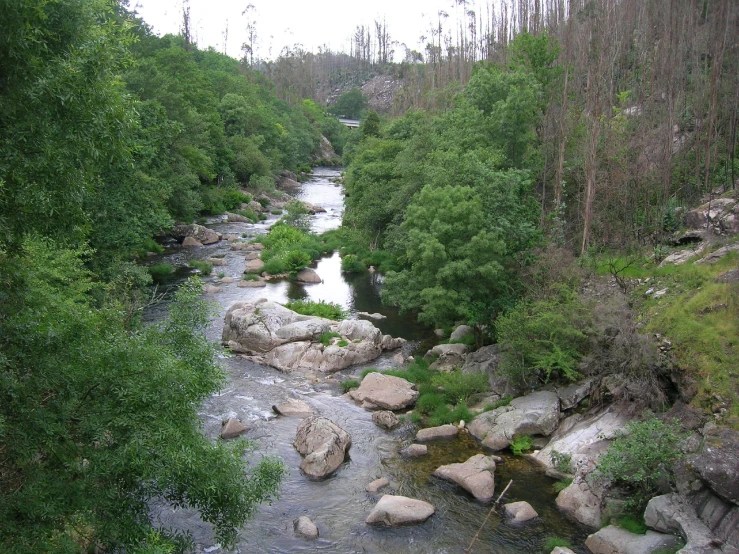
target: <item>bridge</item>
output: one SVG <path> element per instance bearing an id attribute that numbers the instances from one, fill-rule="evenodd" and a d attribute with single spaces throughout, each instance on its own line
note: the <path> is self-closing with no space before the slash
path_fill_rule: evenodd
<path id="1" fill-rule="evenodd" d="M 339 122 L 352 129 L 358 128 L 360 125 L 360 121 L 358 120 L 349 119 L 343 118 L 338 118 Z"/>

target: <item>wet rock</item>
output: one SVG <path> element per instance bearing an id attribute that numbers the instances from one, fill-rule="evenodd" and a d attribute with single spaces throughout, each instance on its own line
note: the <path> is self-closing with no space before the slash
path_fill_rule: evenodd
<path id="1" fill-rule="evenodd" d="M 587 482 L 579 478 L 559 493 L 556 499 L 556 503 L 559 509 L 582 524 L 596 528 L 601 527 L 602 521 L 601 498 L 595 494 Z"/>
<path id="2" fill-rule="evenodd" d="M 549 391 L 540 391 L 512 400 L 510 404 L 482 414 L 474 418 L 469 426 L 470 433 L 481 441 L 483 445 L 493 450 L 500 450 L 508 447 L 516 435 L 541 435 L 548 436 L 555 431 L 559 422 L 559 399 L 556 393 Z"/>
<path id="3" fill-rule="evenodd" d="M 220 279 L 219 282 L 225 284 L 231 284 L 235 282 L 235 281 L 233 278 L 229 277 L 224 277 Z"/>
<path id="4" fill-rule="evenodd" d="M 213 294 L 222 292 L 223 289 L 217 286 L 207 284 L 203 286 L 203 292 L 207 294 Z"/>
<path id="5" fill-rule="evenodd" d="M 472 327 L 465 325 L 460 325 L 450 334 L 450 341 L 457 341 L 461 340 L 465 337 L 474 333 L 474 331 Z"/>
<path id="6" fill-rule="evenodd" d="M 212 244 L 218 242 L 221 238 L 220 234 L 203 226 L 195 224 L 189 225 L 178 225 L 174 227 L 171 233 L 173 237 L 177 238 L 179 240 L 183 240 L 188 237 L 194 238 L 203 245 Z"/>
<path id="7" fill-rule="evenodd" d="M 406 342 L 406 340 L 402 338 L 395 338 L 390 335 L 382 335 L 382 337 L 380 345 L 383 350 L 394 350 L 402 347 Z"/>
<path id="8" fill-rule="evenodd" d="M 248 252 L 253 251 L 259 251 L 263 250 L 264 246 L 260 243 L 235 242 L 231 244 L 231 250 L 238 251 L 244 251 Z"/>
<path id="9" fill-rule="evenodd" d="M 237 437 L 248 429 L 240 420 L 234 418 L 230 418 L 223 422 L 221 430 L 220 435 L 222 439 L 232 439 Z"/>
<path id="10" fill-rule="evenodd" d="M 427 520 L 435 511 L 434 506 L 427 502 L 402 496 L 384 495 L 375 506 L 367 518 L 366 523 L 370 525 L 383 525 L 393 527 L 398 526 L 419 524 Z"/>
<path id="11" fill-rule="evenodd" d="M 312 416 L 302 421 L 297 429 L 294 444 L 295 448 L 303 457 L 300 468 L 309 479 L 316 480 L 326 478 L 342 464 L 351 445 L 351 439 L 348 433 L 329 419 L 317 416 Z"/>
<path id="12" fill-rule="evenodd" d="M 415 389 L 413 384 L 402 378 L 381 374 L 376 371 L 365 376 L 359 388 L 349 392 L 350 397 L 369 409 L 400 410 L 414 404 L 419 394 Z"/>
<path id="13" fill-rule="evenodd" d="M 715 494 L 729 502 L 739 505 L 739 432 L 727 428 L 705 435 L 703 450 L 691 458 L 690 462 L 701 478 Z"/>
<path id="14" fill-rule="evenodd" d="M 372 414 L 372 420 L 375 425 L 388 430 L 391 430 L 400 425 L 400 421 L 392 411 L 384 410 L 382 411 L 377 411 Z"/>
<path id="15" fill-rule="evenodd" d="M 383 488 L 389 485 L 389 480 L 383 477 L 374 481 L 370 483 L 365 487 L 365 491 L 369 493 L 375 494 L 376 493 Z"/>
<path id="16" fill-rule="evenodd" d="M 513 518 L 512 522 L 518 523 L 528 521 L 537 517 L 538 517 L 538 514 L 528 502 L 523 501 L 514 502 L 505 504 L 504 508 L 506 515 Z"/>
<path id="17" fill-rule="evenodd" d="M 357 316 L 371 319 L 378 320 L 386 319 L 388 317 L 384 315 L 379 313 L 375 313 L 359 312 Z"/>
<path id="18" fill-rule="evenodd" d="M 313 284 L 321 283 L 322 280 L 315 270 L 309 268 L 305 268 L 297 273 L 296 277 L 296 281 L 300 283 Z"/>
<path id="19" fill-rule="evenodd" d="M 212 258 L 207 258 L 207 263 L 208 263 L 215 267 L 222 266 L 227 266 L 228 264 L 227 260 L 224 258 L 214 258 L 210 257 Z"/>
<path id="20" fill-rule="evenodd" d="M 201 247 L 204 245 L 200 241 L 193 237 L 186 237 L 183 239 L 182 246 L 185 247 Z"/>
<path id="21" fill-rule="evenodd" d="M 461 368 L 464 364 L 469 347 L 463 344 L 442 344 L 435 346 L 424 355 L 424 360 L 431 361 L 435 356 L 439 356 L 428 368 L 441 371 L 451 371 L 457 368 Z"/>
<path id="22" fill-rule="evenodd" d="M 313 415 L 313 410 L 307 403 L 301 400 L 291 398 L 271 407 L 274 412 L 280 415 L 304 418 Z"/>
<path id="23" fill-rule="evenodd" d="M 239 239 L 240 238 L 239 235 L 233 234 L 223 234 L 222 236 L 222 240 L 231 241 L 235 241 Z"/>
<path id="24" fill-rule="evenodd" d="M 302 203 L 305 207 L 307 210 L 309 214 L 314 215 L 318 213 L 325 213 L 326 211 L 323 207 L 316 205 L 310 203 L 306 201 L 302 201 Z"/>
<path id="25" fill-rule="evenodd" d="M 412 458 L 426 456 L 428 453 L 428 447 L 423 444 L 412 444 L 407 446 L 400 450 L 399 454 L 403 457 L 408 458 Z"/>
<path id="26" fill-rule="evenodd" d="M 246 223 L 252 223 L 252 220 L 242 215 L 234 213 L 228 212 L 227 213 L 226 211 L 227 221 L 231 222 Z"/>
<path id="27" fill-rule="evenodd" d="M 281 305 L 261 298 L 255 302 L 237 302 L 230 307 L 225 316 L 222 340 L 225 344 L 234 343 L 238 345 L 241 352 L 267 352 L 282 344 L 286 341 L 276 336 L 275 331 L 284 326 L 295 321 L 297 314 Z"/>
<path id="28" fill-rule="evenodd" d="M 254 260 L 260 258 L 261 254 L 259 251 L 253 250 L 249 250 L 251 251 L 245 251 L 244 256 L 245 256 L 244 260 L 249 261 Z"/>
<path id="29" fill-rule="evenodd" d="M 307 539 L 311 540 L 315 539 L 319 537 L 319 533 L 317 528 L 311 519 L 306 516 L 302 516 L 294 521 L 294 530 L 297 535 Z"/>
<path id="30" fill-rule="evenodd" d="M 493 459 L 483 454 L 473 456 L 463 463 L 456 463 L 442 466 L 436 469 L 433 473 L 434 476 L 455 483 L 470 493 L 477 499 L 485 502 L 492 499 L 494 492 L 494 482 L 493 475 L 496 465 Z"/>
<path id="31" fill-rule="evenodd" d="M 257 258 L 258 259 L 248 260 L 245 269 L 244 273 L 260 273 L 264 267 L 264 263 L 261 259 Z"/>
<path id="32" fill-rule="evenodd" d="M 674 548 L 680 545 L 680 541 L 674 536 L 649 531 L 644 535 L 638 535 L 614 526 L 608 526 L 589 536 L 585 543 L 586 547 L 594 554 L 647 554 L 662 549 Z"/>
<path id="33" fill-rule="evenodd" d="M 242 280 L 237 283 L 237 287 L 242 288 L 259 288 L 266 287 L 266 282 L 260 279 L 261 280 Z"/>
<path id="34" fill-rule="evenodd" d="M 458 435 L 459 429 L 454 425 L 448 424 L 445 425 L 423 429 L 419 430 L 416 435 L 416 440 L 420 442 L 427 442 L 437 440 L 445 440 L 454 438 Z"/>

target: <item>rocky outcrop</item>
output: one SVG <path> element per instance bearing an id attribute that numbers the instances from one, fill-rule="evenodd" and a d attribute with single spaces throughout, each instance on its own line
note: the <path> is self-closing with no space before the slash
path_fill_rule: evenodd
<path id="1" fill-rule="evenodd" d="M 690 229 L 706 229 L 717 235 L 731 235 L 739 233 L 739 203 L 733 198 L 715 198 L 710 201 L 686 213 L 686 223 Z"/>
<path id="2" fill-rule="evenodd" d="M 575 481 L 566 488 L 560 492 L 556 499 L 556 504 L 560 510 L 577 521 L 585 525 L 596 528 L 602 526 L 601 495 L 595 492 L 601 493 L 592 488 L 588 482 L 583 479 L 578 477 Z"/>
<path id="3" fill-rule="evenodd" d="M 701 479 L 716 495 L 725 500 L 739 506 L 739 432 L 727 428 L 717 430 L 705 436 L 704 445 L 700 452 L 690 459 L 690 463 Z"/>
<path id="4" fill-rule="evenodd" d="M 424 355 L 425 360 L 430 361 L 437 357 L 428 368 L 441 371 L 451 371 L 457 368 L 461 368 L 464 364 L 469 347 L 463 344 L 441 344 L 435 346 Z"/>
<path id="5" fill-rule="evenodd" d="M 396 415 L 391 411 L 386 410 L 382 411 L 377 411 L 372 414 L 372 419 L 373 423 L 378 426 L 387 430 L 391 430 L 400 425 L 400 421 Z"/>
<path id="6" fill-rule="evenodd" d="M 512 522 L 517 523 L 521 523 L 538 517 L 538 513 L 534 509 L 528 502 L 521 501 L 504 504 L 504 510 L 507 516 L 512 517 Z"/>
<path id="7" fill-rule="evenodd" d="M 221 238 L 220 234 L 203 226 L 195 224 L 189 225 L 177 225 L 172 229 L 171 234 L 173 237 L 180 241 L 184 241 L 185 238 L 190 237 L 198 241 L 204 245 L 212 244 L 218 242 Z"/>
<path id="8" fill-rule="evenodd" d="M 473 456 L 463 463 L 457 463 L 445 465 L 438 468 L 431 474 L 437 477 L 455 483 L 473 495 L 476 499 L 486 502 L 492 499 L 494 492 L 494 482 L 493 475 L 496 465 L 493 459 L 483 454 Z"/>
<path id="9" fill-rule="evenodd" d="M 481 441 L 483 445 L 493 450 L 500 450 L 508 447 L 516 435 L 542 435 L 547 436 L 553 433 L 559 424 L 559 398 L 556 393 L 549 391 L 541 391 L 512 400 L 510 404 L 482 414 L 474 418 L 469 427 L 470 433 Z"/>
<path id="10" fill-rule="evenodd" d="M 550 554 L 576 554 L 571 549 L 564 547 L 562 547 L 558 546 L 553 549 Z"/>
<path id="11" fill-rule="evenodd" d="M 454 425 L 448 424 L 440 426 L 427 428 L 419 430 L 416 435 L 416 440 L 420 442 L 426 442 L 438 440 L 446 440 L 454 438 L 459 434 L 459 429 Z"/>
<path id="12" fill-rule="evenodd" d="M 663 549 L 673 548 L 680 545 L 680 541 L 674 536 L 648 531 L 643 535 L 635 534 L 615 526 L 608 526 L 589 536 L 585 543 L 586 547 L 594 554 L 648 554 Z"/>
<path id="13" fill-rule="evenodd" d="M 223 422 L 220 434 L 221 438 L 225 440 L 236 438 L 242 434 L 248 429 L 240 420 L 234 418 L 230 418 Z"/>
<path id="14" fill-rule="evenodd" d="M 365 376 L 359 388 L 349 392 L 349 396 L 367 409 L 399 410 L 414 404 L 419 395 L 413 384 L 402 378 L 386 375 L 376 372 L 372 372 Z"/>
<path id="15" fill-rule="evenodd" d="M 306 516 L 302 516 L 294 521 L 294 530 L 297 535 L 309 540 L 313 540 L 319 537 L 319 533 L 317 528 L 313 522 Z"/>
<path id="16" fill-rule="evenodd" d="M 499 398 L 507 396 L 514 397 L 521 394 L 523 390 L 509 379 L 498 371 L 498 366 L 500 357 L 500 353 L 498 345 L 489 345 L 467 354 L 462 369 L 462 373 L 487 372 L 491 393 Z"/>
<path id="17" fill-rule="evenodd" d="M 716 263 L 726 256 L 734 252 L 739 252 L 739 242 L 731 245 L 722 247 L 695 262 L 697 264 L 712 264 Z"/>
<path id="18" fill-rule="evenodd" d="M 305 402 L 298 399 L 288 399 L 278 404 L 272 406 L 273 411 L 279 415 L 304 418 L 313 415 L 313 409 Z"/>
<path id="19" fill-rule="evenodd" d="M 578 405 L 579 403 L 590 395 L 593 380 L 587 379 L 578 383 L 574 383 L 565 387 L 556 388 L 556 392 L 560 400 L 560 406 L 561 410 L 568 410 Z"/>
<path id="20" fill-rule="evenodd" d="M 296 273 L 296 281 L 300 283 L 311 284 L 315 284 L 323 282 L 320 277 L 316 272 L 316 271 L 310 268 L 305 268 Z"/>
<path id="21" fill-rule="evenodd" d="M 367 518 L 365 522 L 370 525 L 383 525 L 391 527 L 419 524 L 427 520 L 435 511 L 434 506 L 427 502 L 402 496 L 384 495 L 375 506 Z"/>
<path id="22" fill-rule="evenodd" d="M 354 320 L 338 322 L 316 317 L 300 315 L 274 302 L 261 299 L 254 302 L 236 302 L 226 313 L 222 335 L 222 342 L 236 352 L 263 356 L 263 362 L 282 371 L 311 371 L 334 372 L 355 364 L 364 363 L 375 359 L 383 352 L 384 346 L 395 346 L 394 341 L 386 339 L 371 322 Z M 325 347 L 319 340 L 320 335 L 328 331 L 337 332 L 346 342 L 345 346 L 340 346 L 336 343 Z"/>
<path id="23" fill-rule="evenodd" d="M 317 416 L 313 416 L 303 420 L 297 429 L 294 447 L 303 457 L 300 468 L 309 479 L 316 480 L 323 479 L 335 471 L 343 462 L 347 452 L 351 445 L 351 439 L 348 433 L 329 419 Z"/>
<path id="24" fill-rule="evenodd" d="M 330 141 L 323 135 L 321 135 L 321 139 L 320 141 L 318 150 L 314 156 L 315 161 L 327 161 L 331 162 L 339 158 L 334 149 Z"/>
<path id="25" fill-rule="evenodd" d="M 212 294 L 219 293 L 223 291 L 223 289 L 217 286 L 207 284 L 203 286 L 203 292 L 207 294 Z"/>
<path id="26" fill-rule="evenodd" d="M 306 209 L 309 214 L 314 215 L 318 213 L 325 213 L 326 209 L 320 206 L 316 205 L 313 204 L 306 201 L 301 201 L 301 202 Z"/>

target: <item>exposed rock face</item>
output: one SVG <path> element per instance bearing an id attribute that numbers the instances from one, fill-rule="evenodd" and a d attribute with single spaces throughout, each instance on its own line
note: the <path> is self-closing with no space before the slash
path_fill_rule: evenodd
<path id="1" fill-rule="evenodd" d="M 730 235 L 739 233 L 739 204 L 732 198 L 716 198 L 702 205 L 686 214 L 686 222 L 689 228 L 694 229 L 706 229 L 710 230 L 715 234 L 720 234 Z"/>
<path id="2" fill-rule="evenodd" d="M 402 347 L 406 342 L 406 340 L 402 338 L 395 338 L 390 335 L 382 335 L 381 346 L 383 350 L 394 350 Z"/>
<path id="3" fill-rule="evenodd" d="M 305 207 L 309 214 L 314 215 L 318 213 L 324 213 L 326 212 L 325 208 L 321 207 L 322 206 L 315 205 L 306 201 L 301 201 L 301 202 Z"/>
<path id="4" fill-rule="evenodd" d="M 556 499 L 556 503 L 558 508 L 581 523 L 588 526 L 598 528 L 602 525 L 601 499 L 583 479 L 578 478 L 570 485 L 560 492 Z"/>
<path id="5" fill-rule="evenodd" d="M 380 331 L 367 321 L 347 321 L 337 322 L 311 316 L 300 315 L 276 303 L 261 299 L 254 302 L 238 302 L 231 306 L 226 314 L 222 336 L 222 342 L 236 352 L 265 355 L 264 362 L 282 371 L 311 371 L 334 372 L 352 365 L 370 361 L 378 357 L 383 351 L 383 343 L 392 346 L 395 339 L 385 340 Z M 342 347 L 335 344 L 325 347 L 319 341 L 320 335 L 328 331 L 338 332 L 349 343 Z"/>
<path id="6" fill-rule="evenodd" d="M 379 313 L 358 312 L 357 314 L 359 317 L 363 317 L 371 319 L 378 320 L 386 319 L 388 317 L 384 315 Z"/>
<path id="7" fill-rule="evenodd" d="M 434 506 L 427 502 L 402 496 L 384 495 L 375 506 L 367 518 L 366 523 L 372 525 L 383 525 L 393 527 L 397 526 L 418 524 L 423 522 L 436 512 Z"/>
<path id="8" fill-rule="evenodd" d="M 612 526 L 608 526 L 589 536 L 585 543 L 586 547 L 594 554 L 647 554 L 660 549 L 674 548 L 680 544 L 679 540 L 674 536 L 649 531 L 644 535 L 637 535 L 620 528 Z"/>
<path id="9" fill-rule="evenodd" d="M 294 521 L 294 530 L 296 534 L 306 539 L 312 540 L 318 538 L 319 534 L 318 530 L 314 523 L 306 516 L 302 516 Z"/>
<path id="10" fill-rule="evenodd" d="M 389 480 L 383 477 L 374 481 L 370 483 L 365 487 L 365 491 L 369 493 L 375 494 L 376 493 L 383 488 L 389 485 Z"/>
<path id="11" fill-rule="evenodd" d="M 195 239 L 204 245 L 216 243 L 221 239 L 221 235 L 214 231 L 203 226 L 195 224 L 189 225 L 178 225 L 174 227 L 171 233 L 173 237 L 182 242 L 187 236 Z"/>
<path id="12" fill-rule="evenodd" d="M 313 410 L 308 404 L 301 400 L 297 399 L 288 399 L 272 407 L 274 412 L 280 415 L 304 418 L 313 415 Z"/>
<path id="13" fill-rule="evenodd" d="M 739 432 L 728 429 L 721 429 L 714 434 L 706 435 L 703 450 L 690 460 L 692 466 L 698 473 L 703 481 L 720 497 L 729 502 L 739 505 Z"/>
<path id="14" fill-rule="evenodd" d="M 314 270 L 309 268 L 305 268 L 297 273 L 296 277 L 296 281 L 302 283 L 312 284 L 321 283 L 322 281 L 319 275 Z"/>
<path id="15" fill-rule="evenodd" d="M 563 410 L 567 410 L 576 406 L 584 399 L 590 395 L 592 382 L 589 379 L 579 383 L 574 383 L 568 386 L 559 388 L 555 391 L 560 399 L 560 408 Z"/>
<path id="16" fill-rule="evenodd" d="M 688 248 L 677 251 L 669 255 L 661 262 L 659 267 L 664 267 L 668 265 L 680 265 L 685 263 L 692 258 L 701 254 L 707 249 L 708 245 L 703 242 L 691 245 Z"/>
<path id="17" fill-rule="evenodd" d="M 509 396 L 514 397 L 519 395 L 523 390 L 510 381 L 507 377 L 500 374 L 498 368 L 500 353 L 498 345 L 489 345 L 467 354 L 462 370 L 463 373 L 484 372 L 488 374 L 490 389 L 493 394 L 499 397 Z"/>
<path id="18" fill-rule="evenodd" d="M 429 360 L 435 356 L 439 357 L 428 368 L 441 371 L 450 371 L 457 368 L 461 368 L 464 364 L 467 353 L 469 349 L 465 344 L 442 344 L 435 346 L 425 354 L 424 359 Z"/>
<path id="19" fill-rule="evenodd" d="M 512 521 L 516 523 L 525 522 L 538 517 L 538 514 L 528 502 L 522 501 L 504 504 L 505 514 L 512 517 Z"/>
<path id="20" fill-rule="evenodd" d="M 420 442 L 425 442 L 437 440 L 442 440 L 454 438 L 458 435 L 459 430 L 456 426 L 449 424 L 445 425 L 423 429 L 419 430 L 416 435 L 416 440 Z"/>
<path id="21" fill-rule="evenodd" d="M 510 404 L 482 414 L 478 416 L 470 423 L 469 430 L 471 434 L 481 441 L 483 445 L 493 450 L 500 450 L 509 446 L 514 437 L 520 434 L 549 436 L 557 428 L 559 421 L 559 399 L 556 393 L 548 391 L 542 391 L 514 399 Z"/>
<path id="22" fill-rule="evenodd" d="M 239 436 L 247 430 L 247 428 L 242 422 L 234 418 L 230 418 L 224 422 L 223 422 L 220 434 L 221 438 L 226 439 L 226 440 L 235 438 Z"/>
<path id="23" fill-rule="evenodd" d="M 283 189 L 293 189 L 300 188 L 301 184 L 296 180 L 294 174 L 292 174 L 293 176 L 292 178 L 288 176 L 282 176 L 278 183 L 278 188 Z"/>
<path id="24" fill-rule="evenodd" d="M 365 376 L 359 388 L 349 392 L 350 397 L 356 401 L 362 403 L 363 407 L 370 409 L 399 410 L 414 404 L 419 395 L 413 384 L 404 379 L 373 372 Z"/>
<path id="25" fill-rule="evenodd" d="M 351 445 L 351 438 L 347 432 L 327 418 L 312 416 L 302 421 L 297 429 L 294 444 L 297 451 L 304 457 L 300 467 L 309 479 L 317 480 L 325 478 L 335 471 L 344 461 L 346 453 Z"/>
<path id="26" fill-rule="evenodd" d="M 385 410 L 383 411 L 377 411 L 372 414 L 372 420 L 375 425 L 388 430 L 391 430 L 400 425 L 400 421 L 397 417 L 392 411 Z"/>
<path id="27" fill-rule="evenodd" d="M 703 258 L 695 262 L 697 264 L 713 264 L 717 262 L 730 253 L 739 251 L 739 243 L 731 245 L 722 247 L 713 252 L 709 254 Z"/>
<path id="28" fill-rule="evenodd" d="M 712 532 L 712 536 L 725 543 L 723 551 L 739 554 L 739 506 L 725 501 L 706 489 L 690 497 L 690 505 L 698 517 Z"/>
<path id="29" fill-rule="evenodd" d="M 645 522 L 648 527 L 656 531 L 669 534 L 679 534 L 686 542 L 686 546 L 680 551 L 684 554 L 713 551 L 713 537 L 710 530 L 697 516 L 693 507 L 682 502 L 678 494 L 669 494 L 656 497 L 650 500 L 644 513 Z"/>
<path id="30" fill-rule="evenodd" d="M 329 140 L 322 134 L 319 146 L 319 150 L 314 157 L 317 161 L 326 160 L 331 161 L 339 157 L 338 156 Z"/>
<path id="31" fill-rule="evenodd" d="M 493 459 L 483 454 L 478 454 L 461 463 L 457 463 L 441 466 L 434 471 L 433 475 L 442 479 L 456 483 L 471 494 L 477 499 L 486 502 L 493 498 L 494 490 L 494 482 L 493 475 L 496 465 Z"/>
<path id="32" fill-rule="evenodd" d="M 419 457 L 424 456 L 428 454 L 428 447 L 423 444 L 412 444 L 400 450 L 399 454 L 404 457 L 409 458 Z"/>

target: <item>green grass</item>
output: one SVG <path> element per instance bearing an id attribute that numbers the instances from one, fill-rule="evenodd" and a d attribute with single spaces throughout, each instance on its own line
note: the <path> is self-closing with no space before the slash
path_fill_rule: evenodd
<path id="1" fill-rule="evenodd" d="M 323 345 L 325 347 L 329 346 L 330 342 L 334 338 L 342 336 L 338 333 L 329 331 L 329 332 L 322 333 L 319 338 L 320 341 Z"/>
<path id="2" fill-rule="evenodd" d="M 149 273 L 153 276 L 160 277 L 169 275 L 174 272 L 174 268 L 171 264 L 163 263 L 150 266 L 147 269 Z"/>
<path id="3" fill-rule="evenodd" d="M 281 215 L 283 212 L 283 210 L 279 209 L 274 209 L 269 212 L 273 215 Z"/>
<path id="4" fill-rule="evenodd" d="M 563 479 L 558 481 L 554 483 L 553 488 L 553 490 L 557 493 L 558 493 L 570 486 L 572 484 L 573 480 L 572 478 L 566 478 L 568 479 Z"/>
<path id="5" fill-rule="evenodd" d="M 514 398 L 510 396 L 505 396 L 500 399 L 492 403 L 485 405 L 483 409 L 485 412 L 494 410 L 495 409 L 509 405 Z"/>
<path id="6" fill-rule="evenodd" d="M 191 260 L 188 262 L 191 267 L 198 270 L 201 274 L 206 275 L 210 275 L 212 271 L 212 265 L 207 262 L 199 260 Z"/>
<path id="7" fill-rule="evenodd" d="M 260 279 L 259 275 L 254 273 L 247 273 L 243 275 L 242 276 L 242 280 L 249 281 L 259 281 Z"/>
<path id="8" fill-rule="evenodd" d="M 223 279 L 225 277 L 225 273 L 223 272 L 219 272 L 217 276 L 218 276 L 219 279 Z"/>
<path id="9" fill-rule="evenodd" d="M 647 531 L 647 527 L 642 516 L 628 515 L 623 515 L 615 519 L 615 524 L 620 527 L 632 533 L 645 535 Z"/>
<path id="10" fill-rule="evenodd" d="M 259 219 L 259 214 L 258 214 L 252 210 L 248 209 L 237 209 L 233 213 L 240 215 L 249 219 L 252 223 L 256 223 Z"/>
<path id="11" fill-rule="evenodd" d="M 510 445 L 510 448 L 514 455 L 520 455 L 532 448 L 533 440 L 532 436 L 526 435 L 519 435 L 514 437 L 514 438 Z"/>
<path id="12" fill-rule="evenodd" d="M 342 339 L 337 342 L 337 346 L 342 347 L 342 348 L 348 346 L 349 342 L 347 340 L 343 339 Z"/>
<path id="13" fill-rule="evenodd" d="M 157 254 L 160 254 L 164 252 L 164 247 L 152 239 L 150 238 L 145 241 L 143 246 L 137 251 L 137 255 L 141 258 L 145 258 L 149 252 L 153 252 Z"/>
<path id="14" fill-rule="evenodd" d="M 350 390 L 355 389 L 359 387 L 360 383 L 358 380 L 352 380 L 346 380 L 341 382 L 340 384 L 343 392 L 346 393 Z"/>
<path id="15" fill-rule="evenodd" d="M 571 543 L 567 540 L 560 537 L 556 537 L 552 536 L 546 538 L 542 547 L 542 550 L 548 554 L 555 548 L 559 546 L 560 547 L 571 548 Z"/>
<path id="16" fill-rule="evenodd" d="M 346 318 L 347 312 L 339 305 L 334 303 L 326 302 L 322 300 L 318 302 L 301 300 L 296 300 L 291 302 L 286 303 L 285 307 L 298 313 L 304 315 L 308 315 L 320 317 L 333 320 L 341 320 Z"/>

